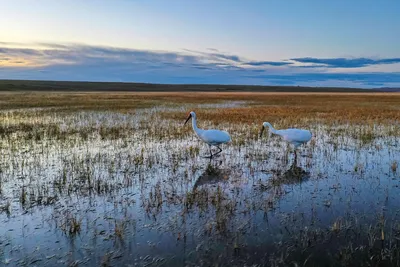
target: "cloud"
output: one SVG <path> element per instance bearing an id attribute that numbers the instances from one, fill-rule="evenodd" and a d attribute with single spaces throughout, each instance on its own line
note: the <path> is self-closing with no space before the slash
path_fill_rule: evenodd
<path id="1" fill-rule="evenodd" d="M 51 80 L 97 81 L 149 82 L 156 83 L 203 83 L 226 84 L 281 85 L 310 85 L 315 86 L 338 85 L 355 87 L 394 86 L 400 86 L 400 72 L 393 72 L 333 73 L 334 68 L 343 68 L 343 65 L 360 67 L 375 64 L 390 64 L 398 62 L 398 58 L 384 59 L 329 59 L 305 58 L 277 61 L 259 61 L 249 60 L 241 56 L 225 53 L 215 49 L 209 49 L 205 52 L 185 49 L 181 52 L 144 50 L 76 44 L 62 44 L 36 43 L 31 46 L 18 44 L 18 46 L 3 41 L 0 45 L 0 79 L 28 79 Z"/>
<path id="2" fill-rule="evenodd" d="M 32 56 L 36 55 L 36 56 L 40 55 L 40 53 L 39 51 L 34 49 L 21 48 L 15 49 L 17 48 L 10 48 L 2 47 L 4 48 L 0 48 L 0 54 L 11 56 Z"/>
<path id="3" fill-rule="evenodd" d="M 306 57 L 302 58 L 293 58 L 290 60 L 300 63 L 305 63 L 318 64 L 314 65 L 304 66 L 305 67 L 317 67 L 340 68 L 356 68 L 369 66 L 373 65 L 388 64 L 400 63 L 400 58 L 377 59 L 363 58 L 350 58 L 352 59 L 344 58 L 321 58 Z"/>
<path id="4" fill-rule="evenodd" d="M 184 51 L 200 55 L 210 60 L 223 60 L 230 61 L 234 63 L 237 63 L 237 66 L 248 66 L 246 67 L 253 66 L 257 67 L 266 66 L 283 66 L 293 64 L 293 62 L 285 61 L 253 61 L 247 60 L 242 57 L 239 56 L 226 53 L 223 53 L 216 49 L 212 48 L 210 48 L 206 49 L 213 52 L 205 52 L 188 49 L 183 49 Z"/>
<path id="5" fill-rule="evenodd" d="M 100 66 L 109 64 L 114 66 L 118 65 L 127 67 L 129 65 L 135 66 L 141 63 L 143 67 L 154 66 L 173 66 L 178 67 L 183 65 L 202 64 L 202 59 L 195 56 L 172 52 L 164 51 L 151 51 L 119 48 L 81 45 L 63 45 L 41 44 L 47 46 L 43 49 L 23 48 L 0 47 L 0 56 L 3 57 L 20 59 L 21 58 L 33 63 L 32 66 L 45 66 L 64 65 L 71 64 L 76 66 L 89 65 Z"/>
<path id="6" fill-rule="evenodd" d="M 243 63 L 246 65 L 255 66 L 263 66 L 267 65 L 272 66 L 283 66 L 293 64 L 292 62 L 284 61 L 249 61 L 251 62 L 247 62 Z"/>
<path id="7" fill-rule="evenodd" d="M 229 55 L 218 53 L 212 53 L 208 54 L 208 56 L 212 56 L 218 59 L 223 59 L 230 60 L 236 62 L 242 62 L 242 61 L 239 56 L 233 55 Z"/>
<path id="8" fill-rule="evenodd" d="M 278 75 L 268 75 L 270 74 L 260 75 L 261 74 L 246 76 L 248 77 L 260 79 L 292 80 L 299 82 L 316 82 L 328 80 L 351 81 L 363 83 L 380 83 L 380 84 L 388 82 L 393 83 L 400 83 L 400 73 L 300 73 L 296 74 L 284 75 L 286 74 Z"/>
<path id="9" fill-rule="evenodd" d="M 224 53 L 221 52 L 216 49 L 209 49 L 211 48 L 207 49 L 213 52 L 205 52 L 188 49 L 183 49 L 184 51 L 202 56 L 204 58 L 206 58 L 210 60 L 223 60 L 232 61 L 237 63 L 241 63 L 243 61 L 242 60 L 239 56 L 230 54 Z"/>

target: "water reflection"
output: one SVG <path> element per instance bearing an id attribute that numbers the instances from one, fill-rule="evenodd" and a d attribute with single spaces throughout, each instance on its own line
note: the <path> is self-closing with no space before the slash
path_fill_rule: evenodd
<path id="1" fill-rule="evenodd" d="M 274 174 L 271 179 L 271 182 L 274 186 L 295 184 L 299 184 L 303 182 L 308 180 L 310 177 L 310 173 L 298 165 L 297 159 L 296 156 L 293 162 L 290 166 L 289 168 L 284 171 L 278 170 L 274 171 Z"/>
<path id="2" fill-rule="evenodd" d="M 223 169 L 220 167 L 222 162 L 221 161 L 216 163 L 211 163 L 211 162 L 207 165 L 204 171 L 198 178 L 195 183 L 193 187 L 193 190 L 195 190 L 199 187 L 205 185 L 215 184 L 228 181 L 231 171 L 229 170 Z"/>

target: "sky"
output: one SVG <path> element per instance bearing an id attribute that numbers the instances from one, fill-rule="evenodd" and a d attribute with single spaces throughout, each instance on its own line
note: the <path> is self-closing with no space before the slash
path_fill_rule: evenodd
<path id="1" fill-rule="evenodd" d="M 349 87 L 400 87 L 400 0 L 375 1 L 367 0 L 338 1 L 296 0 L 259 0 L 245 1 L 241 0 L 217 1 L 206 0 L 198 1 L 176 0 L 115 0 L 111 1 L 91 0 L 80 1 L 70 0 L 18 0 L 12 1 L 0 0 L 0 79 L 20 79 L 176 83 L 251 84 L 272 85 L 342 86 Z"/>

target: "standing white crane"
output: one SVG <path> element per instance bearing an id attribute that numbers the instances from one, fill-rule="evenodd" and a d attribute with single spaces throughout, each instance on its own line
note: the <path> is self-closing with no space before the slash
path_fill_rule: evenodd
<path id="1" fill-rule="evenodd" d="M 295 160 L 297 159 L 297 155 L 296 150 L 299 146 L 306 143 L 311 140 L 312 136 L 312 133 L 308 130 L 291 128 L 289 129 L 276 130 L 269 122 L 264 122 L 260 133 L 260 139 L 261 137 L 263 132 L 266 127 L 269 127 L 270 131 L 274 134 L 282 136 L 284 140 L 294 145 L 294 148 Z"/>
<path id="2" fill-rule="evenodd" d="M 197 126 L 196 115 L 194 111 L 190 111 L 189 115 L 184 124 L 185 125 L 192 117 L 192 125 L 193 129 L 199 138 L 203 141 L 209 145 L 210 152 L 210 156 L 206 157 L 211 159 L 214 156 L 222 152 L 222 149 L 218 146 L 220 145 L 231 141 L 231 138 L 228 132 L 219 130 L 211 129 L 207 130 L 199 129 Z M 212 154 L 211 146 L 216 146 L 219 150 L 216 154 Z"/>

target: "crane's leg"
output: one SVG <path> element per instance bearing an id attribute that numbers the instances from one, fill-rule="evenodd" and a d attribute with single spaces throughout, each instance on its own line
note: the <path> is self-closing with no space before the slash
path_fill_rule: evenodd
<path id="1" fill-rule="evenodd" d="M 211 156 L 206 156 L 202 158 L 210 158 L 210 159 L 215 155 L 212 154 L 211 145 L 209 145 L 210 155 Z"/>
<path id="2" fill-rule="evenodd" d="M 216 155 L 222 152 L 222 150 L 219 146 L 215 146 L 220 150 L 218 152 L 213 155 Z"/>

